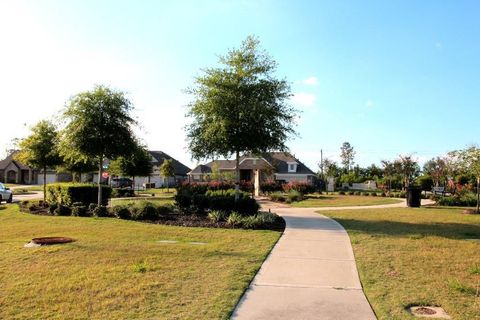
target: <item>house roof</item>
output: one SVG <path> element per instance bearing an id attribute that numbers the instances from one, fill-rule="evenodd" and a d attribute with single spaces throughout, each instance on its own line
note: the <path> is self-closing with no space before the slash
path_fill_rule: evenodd
<path id="1" fill-rule="evenodd" d="M 248 154 L 240 157 L 239 161 L 240 165 L 240 169 L 250 169 L 267 166 L 268 165 L 272 166 L 276 169 L 276 173 L 285 174 L 314 174 L 314 172 L 288 152 L 270 152 L 262 154 L 261 156 L 256 156 Z M 212 168 L 216 165 L 219 170 L 235 170 L 235 160 L 215 160 L 208 163 L 199 165 L 189 172 L 189 174 L 203 174 L 212 172 Z M 288 172 L 288 164 L 293 162 L 297 163 L 297 171 L 294 173 Z"/>
<path id="2" fill-rule="evenodd" d="M 0 170 L 3 170 L 6 169 L 12 162 L 18 169 L 23 170 L 28 170 L 31 168 L 23 164 L 16 160 L 14 160 L 14 156 L 20 151 L 16 150 L 12 152 L 6 158 L 0 161 Z"/>
<path id="3" fill-rule="evenodd" d="M 177 160 L 173 158 L 167 154 L 161 151 L 149 151 L 149 152 L 153 158 L 152 164 L 156 166 L 161 166 L 166 159 L 171 159 L 172 161 L 172 165 L 174 169 L 176 175 L 182 176 L 186 176 L 190 170 L 191 169 L 186 166 Z"/>
<path id="4" fill-rule="evenodd" d="M 287 152 L 271 152 L 263 154 L 263 157 L 269 162 L 277 169 L 277 173 L 288 174 L 288 164 L 293 162 L 297 163 L 297 170 L 294 174 L 310 174 L 314 175 L 315 173 L 293 155 Z"/>

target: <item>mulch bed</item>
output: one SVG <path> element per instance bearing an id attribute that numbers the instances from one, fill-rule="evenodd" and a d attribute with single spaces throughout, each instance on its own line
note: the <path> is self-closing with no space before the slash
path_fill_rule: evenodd
<path id="1" fill-rule="evenodd" d="M 168 215 L 164 215 L 161 220 L 149 221 L 150 222 L 156 224 L 168 225 L 173 226 L 196 227 L 221 228 L 234 229 L 235 227 L 231 226 L 224 221 L 216 223 L 211 220 L 206 216 L 193 215 L 177 214 L 170 214 Z M 282 218 L 278 218 L 276 222 L 267 226 L 258 229 L 261 230 L 271 230 L 283 232 L 285 228 L 285 220 Z"/>
<path id="2" fill-rule="evenodd" d="M 209 219 L 208 216 L 188 214 L 171 213 L 171 214 L 162 215 L 159 220 L 151 221 L 138 221 L 149 223 L 167 225 L 174 226 L 195 227 L 216 228 L 237 229 L 241 229 L 228 224 L 224 221 L 216 223 Z M 24 206 L 20 205 L 20 209 L 22 212 L 40 215 L 50 216 L 53 215 L 49 212 L 47 207 L 36 205 Z M 257 229 L 264 230 L 270 230 L 283 232 L 285 228 L 285 222 L 283 218 L 278 218 L 276 222 L 272 224 L 264 226 Z"/>

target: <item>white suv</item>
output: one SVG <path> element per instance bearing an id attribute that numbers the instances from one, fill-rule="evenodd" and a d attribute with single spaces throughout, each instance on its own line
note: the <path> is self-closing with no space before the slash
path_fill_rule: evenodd
<path id="1" fill-rule="evenodd" d="M 2 201 L 6 201 L 7 203 L 11 203 L 12 201 L 12 192 L 9 188 L 5 187 L 1 182 L 0 185 L 0 204 Z"/>

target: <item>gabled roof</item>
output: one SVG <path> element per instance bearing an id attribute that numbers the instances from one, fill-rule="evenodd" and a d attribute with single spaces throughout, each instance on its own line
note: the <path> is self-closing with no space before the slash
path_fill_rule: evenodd
<path id="1" fill-rule="evenodd" d="M 263 154 L 263 157 L 269 162 L 277 169 L 277 173 L 288 174 L 288 163 L 293 163 L 293 162 L 297 163 L 297 170 L 294 174 L 310 174 L 314 175 L 315 173 L 299 160 L 291 154 L 287 152 L 271 152 Z"/>
<path id="2" fill-rule="evenodd" d="M 4 170 L 6 168 L 12 163 L 19 169 L 22 170 L 28 170 L 31 168 L 23 164 L 16 160 L 14 160 L 14 156 L 20 151 L 16 150 L 12 152 L 5 158 L 6 159 L 0 161 L 0 170 Z"/>
<path id="3" fill-rule="evenodd" d="M 149 152 L 153 158 L 152 164 L 156 166 L 161 166 L 166 159 L 171 159 L 172 161 L 172 165 L 174 169 L 176 175 L 182 176 L 186 176 L 190 170 L 191 169 L 186 166 L 177 160 L 173 158 L 167 154 L 161 151 L 149 151 Z"/>
<path id="4" fill-rule="evenodd" d="M 285 174 L 316 174 L 300 161 L 288 152 L 269 152 L 258 156 L 248 154 L 240 157 L 239 161 L 240 165 L 240 169 L 250 169 L 270 165 L 276 169 L 276 173 Z M 189 174 L 203 174 L 212 172 L 212 168 L 216 165 L 219 170 L 235 170 L 235 160 L 215 160 L 208 163 L 199 165 L 192 170 Z M 297 171 L 293 173 L 288 171 L 288 163 L 297 163 Z"/>

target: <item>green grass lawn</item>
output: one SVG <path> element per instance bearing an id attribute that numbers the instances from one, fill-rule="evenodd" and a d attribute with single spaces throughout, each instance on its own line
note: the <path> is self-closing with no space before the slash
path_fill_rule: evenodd
<path id="1" fill-rule="evenodd" d="M 280 232 L 266 231 L 173 227 L 107 218 L 87 218 L 38 216 L 19 212 L 16 205 L 7 205 L 0 210 L 0 285 L 0 319 L 214 319 L 227 318 L 275 242 L 280 237 Z M 42 236 L 70 236 L 78 241 L 68 244 L 35 248 L 22 247 L 29 239 Z M 159 243 L 158 240 L 178 240 L 177 244 Z M 187 242 L 205 242 L 207 245 L 194 245 Z"/>
<path id="2" fill-rule="evenodd" d="M 379 319 L 414 319 L 403 309 L 412 304 L 441 305 L 453 319 L 480 319 L 480 242 L 468 239 L 480 239 L 480 215 L 462 215 L 462 209 L 440 208 L 409 209 L 405 208 L 320 212 L 333 218 L 344 226 L 350 235 L 360 275 L 365 292 Z"/>
<path id="3" fill-rule="evenodd" d="M 329 207 L 352 206 L 361 206 L 378 205 L 399 203 L 401 201 L 405 201 L 405 199 L 395 199 L 391 198 L 383 197 L 344 195 L 337 195 L 339 194 L 332 195 L 328 195 L 324 194 L 320 195 L 309 194 L 305 200 L 297 202 L 293 202 L 291 205 L 294 207 Z"/>

